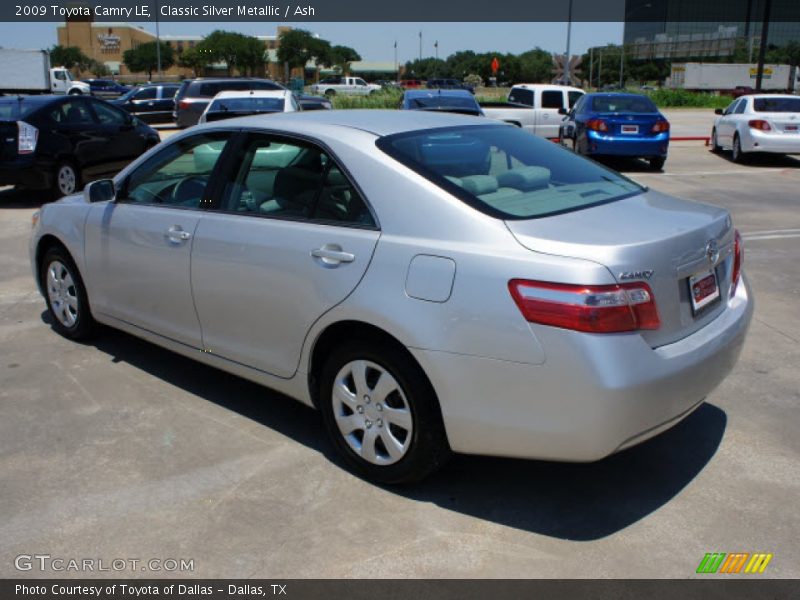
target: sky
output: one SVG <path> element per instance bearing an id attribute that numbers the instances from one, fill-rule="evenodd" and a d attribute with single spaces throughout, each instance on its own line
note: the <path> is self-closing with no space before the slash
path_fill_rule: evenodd
<path id="1" fill-rule="evenodd" d="M 394 41 L 398 42 L 398 61 L 402 63 L 419 57 L 419 31 L 423 33 L 423 56 L 435 56 L 434 41 L 439 41 L 438 54 L 442 59 L 459 50 L 472 50 L 476 52 L 494 51 L 517 54 L 538 46 L 550 52 L 565 53 L 566 47 L 567 23 L 561 23 L 363 23 L 329 23 L 308 22 L 284 24 L 309 30 L 332 43 L 351 46 L 367 61 L 394 61 Z M 0 46 L 13 48 L 46 48 L 56 44 L 56 23 L 49 22 L 0 24 Z M 589 47 L 622 42 L 623 23 L 573 22 L 571 37 L 571 54 L 583 54 Z M 224 23 L 220 25 L 198 22 L 166 22 L 160 24 L 160 34 L 207 34 L 217 27 L 254 35 L 275 35 L 276 22 Z M 146 29 L 155 32 L 155 23 L 136 23 Z"/>

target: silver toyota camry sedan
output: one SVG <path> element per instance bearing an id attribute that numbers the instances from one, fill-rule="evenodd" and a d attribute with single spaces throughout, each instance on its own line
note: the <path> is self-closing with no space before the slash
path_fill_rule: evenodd
<path id="1" fill-rule="evenodd" d="M 753 299 L 742 270 L 743 245 L 727 210 L 663 195 L 513 126 L 466 116 L 399 111 L 335 111 L 249 117 L 190 128 L 148 152 L 113 179 L 90 183 L 82 193 L 45 206 L 36 217 L 29 249 L 34 275 L 45 298 L 55 330 L 72 339 L 86 338 L 98 322 L 119 329 L 205 363 L 255 381 L 319 409 L 332 441 L 350 467 L 377 482 L 414 482 L 435 470 L 454 452 L 567 461 L 594 461 L 656 435 L 690 414 L 732 369 L 738 357 L 753 310 Z"/>

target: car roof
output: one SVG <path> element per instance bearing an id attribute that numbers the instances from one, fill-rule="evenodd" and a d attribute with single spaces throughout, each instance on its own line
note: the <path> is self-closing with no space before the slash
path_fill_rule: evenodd
<path id="1" fill-rule="evenodd" d="M 799 97 L 797 95 L 787 94 L 747 94 L 740 96 L 740 98 L 769 99 L 773 98 L 790 99 L 794 99 Z"/>
<path id="2" fill-rule="evenodd" d="M 468 90 L 460 89 L 439 89 L 437 90 L 408 90 L 404 92 L 405 97 L 410 99 L 412 98 L 431 97 L 458 97 L 475 98 Z"/>
<path id="3" fill-rule="evenodd" d="M 468 126 L 511 126 L 492 119 L 477 119 L 473 116 L 427 111 L 413 111 L 357 109 L 351 110 L 297 112 L 237 118 L 224 121 L 226 127 L 247 126 L 251 127 L 263 125 L 264 129 L 286 128 L 294 132 L 301 132 L 313 135 L 317 127 L 328 126 L 365 131 L 380 137 L 396 134 L 433 128 Z M 219 127 L 218 122 L 200 126 L 207 128 Z"/>
<path id="4" fill-rule="evenodd" d="M 214 96 L 213 100 L 231 98 L 283 98 L 292 92 L 282 89 L 280 90 L 235 90 L 221 91 Z"/>
<path id="5" fill-rule="evenodd" d="M 46 95 L 37 95 L 19 96 L 9 95 L 0 97 L 0 101 L 13 102 L 21 102 L 33 104 L 45 104 L 61 100 L 74 99 L 74 96 L 48 94 Z"/>
<path id="6" fill-rule="evenodd" d="M 511 87 L 513 88 L 520 88 L 532 90 L 543 89 L 564 89 L 570 91 L 576 91 L 585 92 L 582 89 L 575 87 L 556 84 L 530 84 L 524 83 L 522 84 L 517 84 Z"/>
<path id="7" fill-rule="evenodd" d="M 585 94 L 588 98 L 603 97 L 621 97 L 644 98 L 649 98 L 649 96 L 642 94 L 626 92 L 593 92 Z"/>

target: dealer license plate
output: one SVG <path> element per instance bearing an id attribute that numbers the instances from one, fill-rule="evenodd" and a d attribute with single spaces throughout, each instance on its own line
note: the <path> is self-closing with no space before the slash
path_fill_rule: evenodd
<path id="1" fill-rule="evenodd" d="M 637 134 L 639 131 L 639 126 L 637 125 L 622 125 L 621 128 L 621 133 L 626 134 Z"/>
<path id="2" fill-rule="evenodd" d="M 689 278 L 689 291 L 691 299 L 693 312 L 695 314 L 720 298 L 720 294 L 716 274 L 714 270 L 708 270 L 694 275 Z"/>

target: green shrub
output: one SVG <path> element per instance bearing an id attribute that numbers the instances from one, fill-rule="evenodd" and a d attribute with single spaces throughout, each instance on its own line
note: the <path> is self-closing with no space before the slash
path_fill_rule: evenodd
<path id="1" fill-rule="evenodd" d="M 655 103 L 660 108 L 690 107 L 697 108 L 725 108 L 731 101 L 731 97 L 727 96 L 703 92 L 693 92 L 682 89 L 673 89 L 663 88 L 656 90 L 648 91 L 647 94 Z"/>
<path id="2" fill-rule="evenodd" d="M 400 105 L 402 92 L 395 90 L 384 90 L 365 96 L 359 96 L 338 94 L 333 97 L 333 105 L 334 109 L 397 109 Z"/>

